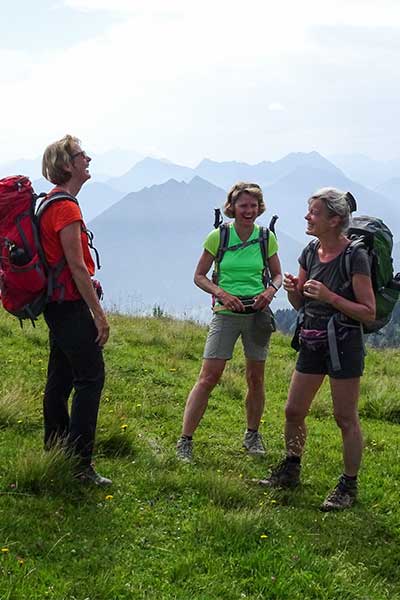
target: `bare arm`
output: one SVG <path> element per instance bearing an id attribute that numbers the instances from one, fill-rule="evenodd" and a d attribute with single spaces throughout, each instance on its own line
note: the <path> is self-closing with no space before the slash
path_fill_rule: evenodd
<path id="1" fill-rule="evenodd" d="M 212 254 L 206 250 L 204 250 L 197 265 L 194 276 L 194 283 L 202 290 L 217 297 L 227 309 L 241 312 L 245 310 L 241 301 L 236 297 L 223 290 L 223 289 L 212 282 L 207 275 L 211 268 L 214 261 L 214 258 Z"/>
<path id="2" fill-rule="evenodd" d="M 288 300 L 295 310 L 299 310 L 303 306 L 304 302 L 303 290 L 303 286 L 307 278 L 307 274 L 305 270 L 301 266 L 297 277 L 289 273 L 284 273 L 283 286 L 288 295 Z"/>
<path id="3" fill-rule="evenodd" d="M 91 311 L 93 316 L 98 333 L 96 341 L 101 347 L 107 342 L 109 335 L 109 326 L 105 315 L 93 286 L 90 276 L 84 261 L 82 248 L 81 235 L 81 225 L 79 220 L 68 225 L 60 231 L 60 241 L 62 246 L 66 261 L 71 271 L 72 276 L 79 292 Z"/>
<path id="4" fill-rule="evenodd" d="M 304 283 L 304 294 L 305 296 L 331 304 L 334 308 L 347 316 L 363 323 L 367 323 L 375 320 L 376 308 L 375 296 L 373 291 L 371 279 L 368 275 L 360 274 L 354 274 L 352 277 L 352 285 L 355 297 L 355 301 L 349 300 L 331 291 L 323 284 L 315 280 L 309 280 Z"/>
<path id="5" fill-rule="evenodd" d="M 271 275 L 271 281 L 274 285 L 268 286 L 262 293 L 258 295 L 254 303 L 254 308 L 257 310 L 261 310 L 267 306 L 272 301 L 282 284 L 282 277 L 281 266 L 279 258 L 277 253 L 268 258 L 268 265 Z"/>

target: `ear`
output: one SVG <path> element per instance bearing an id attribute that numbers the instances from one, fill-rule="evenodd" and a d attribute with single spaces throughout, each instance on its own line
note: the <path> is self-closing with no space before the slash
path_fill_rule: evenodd
<path id="1" fill-rule="evenodd" d="M 334 229 L 338 227 L 341 223 L 341 218 L 339 215 L 335 215 L 329 219 L 329 226 Z"/>
<path id="2" fill-rule="evenodd" d="M 73 162 L 69 163 L 67 163 L 63 165 L 63 170 L 64 172 L 72 174 L 73 166 L 74 168 Z"/>

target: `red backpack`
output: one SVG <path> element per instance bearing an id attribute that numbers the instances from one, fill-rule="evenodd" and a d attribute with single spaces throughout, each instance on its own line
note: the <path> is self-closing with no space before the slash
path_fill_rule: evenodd
<path id="1" fill-rule="evenodd" d="M 0 285 L 1 299 L 3 306 L 6 310 L 20 319 L 21 323 L 23 319 L 30 319 L 33 325 L 36 319 L 42 312 L 47 302 L 52 296 L 55 289 L 60 288 L 59 297 L 61 301 L 63 294 L 62 273 L 66 264 L 65 257 L 55 267 L 49 267 L 40 243 L 39 232 L 39 221 L 42 214 L 50 205 L 59 200 L 69 200 L 78 204 L 75 197 L 64 192 L 56 193 L 47 198 L 45 193 L 38 195 L 34 193 L 30 180 L 24 176 L 12 176 L 0 180 Z M 41 198 L 41 202 L 36 211 L 36 203 Z"/>

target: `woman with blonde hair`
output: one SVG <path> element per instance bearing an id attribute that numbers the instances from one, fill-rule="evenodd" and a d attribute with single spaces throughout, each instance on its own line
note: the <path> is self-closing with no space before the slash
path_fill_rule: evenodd
<path id="1" fill-rule="evenodd" d="M 84 183 L 91 178 L 89 170 L 91 159 L 82 148 L 78 139 L 70 135 L 49 145 L 44 152 L 42 164 L 43 175 L 55 186 L 38 208 L 41 242 L 47 263 L 54 278 L 54 284 L 44 312 L 44 317 L 48 326 L 50 351 L 46 386 L 43 401 L 46 450 L 61 442 L 77 457 L 77 474 L 81 480 L 100 486 L 111 485 L 111 480 L 98 474 L 91 464 L 100 398 L 104 382 L 104 364 L 102 350 L 109 337 L 109 326 L 92 279 L 95 271 L 95 266 L 89 249 L 91 238 L 87 229 L 76 197 Z M 68 410 L 68 400 L 73 389 L 71 411 Z"/>
<path id="2" fill-rule="evenodd" d="M 262 229 L 254 222 L 265 210 L 262 191 L 258 184 L 240 182 L 231 187 L 224 208 L 225 215 L 234 219 L 231 223 L 212 231 L 205 240 L 204 249 L 197 266 L 194 277 L 195 284 L 216 299 L 216 303 L 205 346 L 203 363 L 198 380 L 187 398 L 183 421 L 182 433 L 177 443 L 177 455 L 180 460 L 191 461 L 193 454 L 193 435 L 206 409 L 210 394 L 221 378 L 227 361 L 231 359 L 236 341 L 241 337 L 246 358 L 246 376 L 248 389 L 246 399 L 247 425 L 243 445 L 250 454 L 265 454 L 262 437 L 258 431 L 265 404 L 264 383 L 264 370 L 270 336 L 273 329 L 269 306 L 280 286 L 282 280 L 276 236 L 270 231 L 266 239 L 261 239 Z M 218 277 L 211 280 L 207 275 L 214 261 Z M 221 253 L 221 236 L 227 234 L 224 244 L 225 251 Z"/>

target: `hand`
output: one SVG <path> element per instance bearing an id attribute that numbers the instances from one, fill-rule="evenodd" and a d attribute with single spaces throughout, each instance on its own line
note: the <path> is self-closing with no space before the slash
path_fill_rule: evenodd
<path id="1" fill-rule="evenodd" d="M 276 291 L 273 287 L 268 287 L 267 289 L 256 297 L 254 302 L 253 307 L 256 310 L 262 310 L 268 306 L 270 304 L 274 297 Z"/>
<path id="2" fill-rule="evenodd" d="M 99 315 L 94 316 L 95 325 L 97 329 L 98 334 L 95 341 L 102 349 L 107 341 L 109 337 L 110 328 L 104 313 Z"/>
<path id="3" fill-rule="evenodd" d="M 295 276 L 289 273 L 285 272 L 284 274 L 283 283 L 283 287 L 287 293 L 298 291 L 298 277 Z"/>
<path id="4" fill-rule="evenodd" d="M 244 312 L 245 308 L 243 304 L 238 297 L 234 296 L 223 290 L 217 296 L 222 303 L 226 309 L 237 312 Z"/>
<path id="5" fill-rule="evenodd" d="M 324 284 L 316 280 L 310 279 L 304 283 L 303 290 L 304 295 L 310 299 L 317 300 L 328 303 L 331 303 L 332 298 L 334 295 Z"/>

